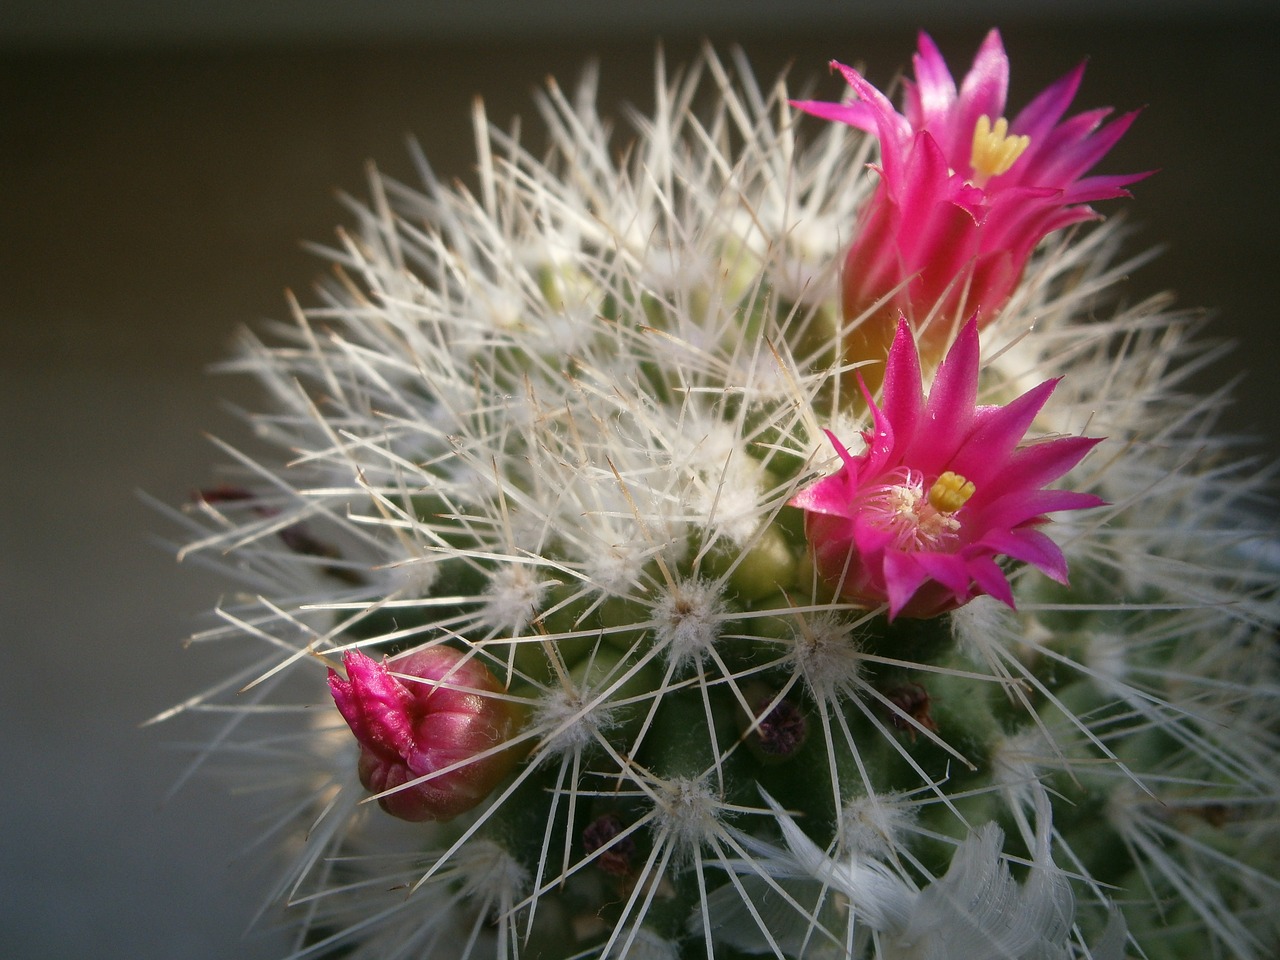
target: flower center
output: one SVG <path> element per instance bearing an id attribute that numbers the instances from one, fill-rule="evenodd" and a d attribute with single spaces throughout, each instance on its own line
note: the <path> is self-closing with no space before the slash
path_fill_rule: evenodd
<path id="1" fill-rule="evenodd" d="M 974 131 L 970 164 L 974 174 L 974 184 L 981 187 L 992 177 L 1005 173 L 1030 145 L 1029 136 L 1008 136 L 1008 120 L 1003 117 L 998 118 L 993 125 L 990 117 L 984 114 L 979 117 Z"/>
<path id="2" fill-rule="evenodd" d="M 928 496 L 929 504 L 940 513 L 952 514 L 959 510 L 975 493 L 975 485 L 956 472 L 946 471 L 939 476 L 930 489 Z"/>
<path id="3" fill-rule="evenodd" d="M 869 490 L 863 506 L 874 525 L 892 534 L 899 549 L 944 552 L 954 548 L 962 522 L 954 516 L 975 492 L 974 484 L 957 473 L 946 471 L 925 492 L 923 476 L 907 469 L 901 483 L 882 485 Z"/>

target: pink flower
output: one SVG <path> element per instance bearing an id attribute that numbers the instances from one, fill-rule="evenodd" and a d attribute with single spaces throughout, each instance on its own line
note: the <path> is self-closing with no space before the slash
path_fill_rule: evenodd
<path id="1" fill-rule="evenodd" d="M 449 772 L 381 798 L 378 803 L 391 815 L 410 821 L 447 820 L 476 806 L 498 785 L 519 758 L 513 749 L 499 749 L 517 729 L 521 710 L 511 702 L 486 695 L 501 692 L 501 684 L 483 664 L 449 647 L 432 646 L 381 664 L 353 649 L 344 654 L 346 681 L 331 669 L 327 678 L 336 705 L 360 744 L 359 776 L 366 789 L 379 793 L 469 759 L 477 758 Z M 403 676 L 422 678 L 422 683 L 393 676 L 391 670 Z"/>
<path id="2" fill-rule="evenodd" d="M 806 532 L 817 573 L 840 597 L 868 607 L 887 602 L 889 616 L 931 617 L 965 604 L 978 595 L 990 595 L 1013 607 L 1011 588 L 995 558 L 1000 555 L 1031 564 L 1055 580 L 1066 583 L 1066 561 L 1059 547 L 1040 529 L 1050 512 L 1094 507 L 1105 503 L 1093 494 L 1042 488 L 1077 464 L 1099 440 L 1085 437 L 1060 438 L 1018 447 L 1030 425 L 1058 382 L 1046 381 L 1005 406 L 975 406 L 979 369 L 978 325 L 973 318 L 964 326 L 938 371 L 927 400 L 923 395 L 919 358 L 909 325 L 901 320 L 888 356 L 882 407 L 877 407 L 864 384 L 862 389 L 873 416 L 873 429 L 864 433 L 867 450 L 855 458 L 833 435 L 828 434 L 844 466 L 796 494 L 790 504 L 804 509 Z"/>
<path id="3" fill-rule="evenodd" d="M 939 356 L 962 318 L 976 315 L 980 327 L 994 317 L 1012 293 L 1035 246 L 1053 230 L 1098 216 L 1087 203 L 1129 195 L 1123 187 L 1149 174 L 1085 176 L 1132 124 L 1136 111 L 1102 126 L 1110 108 L 1087 111 L 1060 122 L 1083 77 L 1083 63 L 1046 89 L 1010 121 L 1005 118 L 1009 65 L 998 31 L 989 32 L 959 90 L 933 41 L 922 32 L 914 62 L 915 81 L 905 80 L 904 114 L 898 113 L 887 98 L 852 68 L 833 62 L 860 99 L 848 103 L 796 102 L 798 109 L 875 134 L 881 145 L 878 187 L 860 217 L 843 276 L 843 311 L 850 321 L 889 296 L 853 333 L 844 350 L 847 361 L 884 357 L 898 316 L 906 316 L 918 332 L 925 354 Z"/>

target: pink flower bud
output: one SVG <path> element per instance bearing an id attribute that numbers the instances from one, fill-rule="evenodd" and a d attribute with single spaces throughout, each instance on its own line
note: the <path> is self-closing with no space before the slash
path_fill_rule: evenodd
<path id="1" fill-rule="evenodd" d="M 517 704 L 491 695 L 503 691 L 498 679 L 481 662 L 447 646 L 432 646 L 380 663 L 353 649 L 344 653 L 345 681 L 332 668 L 327 678 L 335 703 L 361 745 L 358 772 L 363 785 L 377 794 L 460 763 L 464 765 L 378 799 L 384 810 L 402 820 L 448 820 L 476 806 L 491 793 L 519 759 L 519 750 L 501 748 L 518 729 L 521 711 Z"/>

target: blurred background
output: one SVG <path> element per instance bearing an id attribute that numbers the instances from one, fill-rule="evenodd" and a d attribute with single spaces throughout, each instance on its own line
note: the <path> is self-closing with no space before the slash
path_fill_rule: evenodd
<path id="1" fill-rule="evenodd" d="M 1132 249 L 1167 243 L 1162 257 L 1130 278 L 1131 299 L 1176 287 L 1181 305 L 1215 310 L 1212 335 L 1242 344 L 1198 379 L 1207 390 L 1243 373 L 1229 424 L 1275 455 L 1280 404 L 1278 133 L 1279 4 L 1241 0 L 1081 0 L 954 3 L 937 0 L 711 0 L 697 2 L 338 0 L 6 0 L 0 7 L 0 487 L 0 598 L 5 650 L 0 689 L 0 957 L 269 958 L 284 952 L 271 908 L 251 927 L 267 881 L 254 809 L 219 783 L 198 777 L 167 798 L 190 756 L 183 724 L 138 728 L 144 720 L 223 675 L 217 651 L 181 649 L 221 589 L 202 571 L 177 565 L 151 535 L 167 526 L 136 494 L 180 504 L 220 457 L 202 433 L 244 438 L 226 404 L 252 400 L 249 384 L 205 375 L 242 325 L 284 316 L 284 288 L 304 294 L 323 265 L 302 249 L 302 240 L 328 241 L 343 218 L 334 191 L 362 194 L 366 159 L 398 177 L 412 176 L 404 139 L 415 134 L 442 176 L 471 177 L 470 102 L 479 93 L 498 122 L 532 112 L 530 95 L 549 73 L 570 81 L 589 54 L 601 59 L 605 101 L 648 107 L 655 40 L 663 39 L 670 63 L 689 59 L 701 39 L 741 44 L 764 76 L 793 63 L 795 77 L 819 76 L 821 96 L 838 97 L 842 86 L 824 73 L 828 58 L 858 61 L 883 85 L 909 60 L 917 27 L 929 28 L 959 73 L 989 26 L 1001 25 L 1013 63 L 1014 109 L 1086 55 L 1091 63 L 1077 106 L 1147 107 L 1102 170 L 1161 169 L 1123 206 L 1139 229 Z"/>

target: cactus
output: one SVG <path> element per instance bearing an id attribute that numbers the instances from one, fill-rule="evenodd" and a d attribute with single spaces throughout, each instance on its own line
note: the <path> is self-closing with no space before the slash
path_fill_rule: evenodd
<path id="1" fill-rule="evenodd" d="M 1277 563 L 1274 530 L 1260 519 L 1269 476 L 1214 425 L 1224 399 L 1180 392 L 1197 350 L 1195 322 L 1161 297 L 1123 306 L 1113 286 L 1143 258 L 1122 260 L 1123 229 L 1113 222 L 1071 229 L 1138 176 L 1083 177 L 1133 118 L 1098 129 L 1101 110 L 1058 123 L 1080 80 L 1076 70 L 1010 123 L 1002 117 L 1008 62 L 993 32 L 960 91 L 924 37 L 903 118 L 853 70 L 854 102 L 790 105 L 784 79 L 762 88 L 739 56 L 727 64 L 711 52 L 672 77 L 659 57 L 656 107 L 620 150 L 595 110 L 592 73 L 572 97 L 552 83 L 539 103 L 552 148 L 538 157 L 478 114 L 478 190 L 442 185 L 423 160 L 420 189 L 374 174 L 371 201 L 330 254 L 337 272 L 266 344 L 248 333 L 231 369 L 258 377 L 274 404 L 253 426 L 281 452 L 274 463 L 226 448 L 236 475 L 171 515 L 188 530 L 182 554 L 221 566 L 245 584 L 198 639 L 241 648 L 241 671 L 179 707 L 223 718 L 213 742 L 271 797 L 287 862 L 275 895 L 299 930 L 295 957 L 782 958 L 1268 957 L 1277 951 Z M 985 226 L 946 282 L 869 241 Z M 947 156 L 949 127 L 982 108 L 968 172 Z"/>

